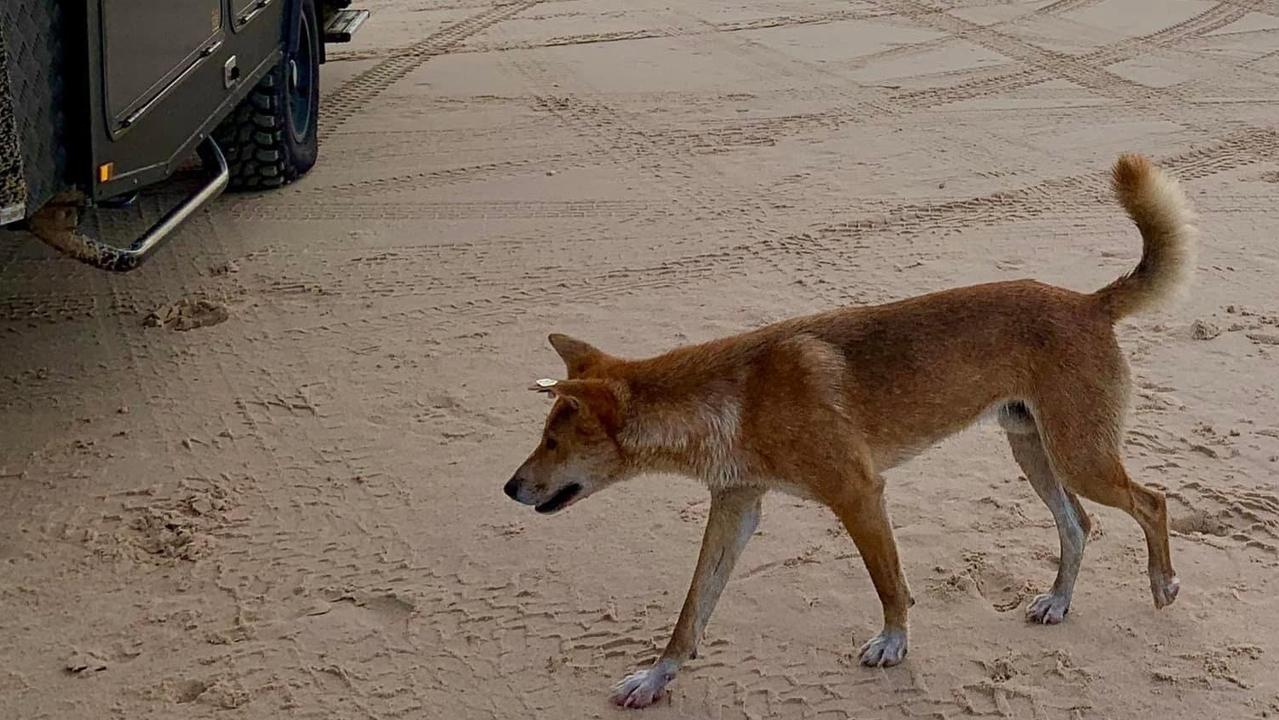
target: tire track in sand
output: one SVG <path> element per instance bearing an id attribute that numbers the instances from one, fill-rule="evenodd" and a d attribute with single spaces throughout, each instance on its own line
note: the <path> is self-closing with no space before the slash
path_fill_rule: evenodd
<path id="1" fill-rule="evenodd" d="M 1079 78 L 1101 88 L 1108 96 L 1128 100 L 1126 87 L 1132 83 L 1097 68 L 1137 57 L 1144 49 L 1173 47 L 1180 41 L 1201 36 L 1234 22 L 1246 15 L 1249 10 L 1230 3 L 1218 3 L 1191 17 L 1146 35 L 1129 38 L 1066 61 L 1069 66 L 1064 73 L 1058 73 L 1054 66 L 1025 68 L 1009 71 L 1007 66 L 988 70 L 956 70 L 955 77 L 978 77 L 957 84 L 898 92 L 877 103 L 857 102 L 818 112 L 724 123 L 710 130 L 675 130 L 667 132 L 667 142 L 687 144 L 704 151 L 720 151 L 734 147 L 773 144 L 779 139 L 811 132 L 837 129 L 847 124 L 885 116 L 876 106 L 887 105 L 896 112 L 926 110 L 942 105 L 988 97 L 1040 84 L 1067 75 Z M 1165 97 L 1174 91 L 1137 86 L 1142 97 Z M 1039 56 L 1035 61 L 1042 63 L 1051 61 L 1051 56 Z M 1029 46 L 1028 54 L 1035 54 L 1036 48 Z M 1005 45 L 1005 41 L 996 40 L 996 44 Z"/>
<path id="2" fill-rule="evenodd" d="M 783 15 L 736 22 L 709 23 L 701 27 L 651 28 L 555 37 L 539 41 L 515 41 L 504 43 L 487 43 L 457 48 L 455 52 L 463 53 L 480 52 L 503 52 L 515 50 L 527 50 L 667 37 L 677 37 L 808 26 L 821 25 L 850 20 L 865 20 L 880 17 L 883 13 L 861 10 L 839 10 L 827 12 L 798 15 Z"/>
<path id="3" fill-rule="evenodd" d="M 628 266 L 593 275 L 576 275 L 551 283 L 539 272 L 539 282 L 494 294 L 495 285 L 500 292 L 500 280 L 477 283 L 475 296 L 372 317 L 293 328 L 289 332 L 343 332 L 347 327 L 373 328 L 388 331 L 410 324 L 453 316 L 512 319 L 530 310 L 562 303 L 598 300 L 728 276 L 776 272 L 790 264 L 789 273 L 811 274 L 814 265 L 844 262 L 846 255 L 876 237 L 890 234 L 898 243 L 927 232 L 968 230 L 1059 213 L 1075 213 L 1112 207 L 1105 173 L 1096 172 L 1044 180 L 1013 190 L 940 203 L 909 203 L 877 214 L 813 226 L 808 232 L 797 235 L 768 235 L 643 266 Z M 1194 181 L 1264 161 L 1279 159 L 1279 129 L 1250 128 L 1154 161 L 1184 181 Z M 423 267 L 421 278 L 399 278 L 397 295 L 431 296 L 431 268 Z M 367 279 L 351 277 L 352 289 L 365 286 Z M 824 300 L 847 300 L 819 293 Z"/>
<path id="4" fill-rule="evenodd" d="M 850 69 L 860 69 L 875 63 L 903 59 L 919 54 L 939 49 L 953 42 L 956 38 L 950 35 L 943 36 L 917 43 L 912 43 L 875 52 L 856 58 L 846 66 Z M 1097 4 L 1103 0 L 1059 0 L 997 25 L 1015 26 L 1033 19 L 1060 15 Z"/>
<path id="5" fill-rule="evenodd" d="M 959 70 L 928 76 L 939 80 L 948 77 L 971 78 L 955 85 L 904 92 L 899 99 L 912 107 L 931 107 L 938 104 L 968 100 L 1027 87 L 1061 77 L 1106 96 L 1128 100 L 1123 83 L 1132 84 L 1119 77 L 1120 84 L 1113 83 L 1109 77 L 1096 75 L 1101 68 L 1139 56 L 1143 50 L 1169 48 L 1182 41 L 1199 37 L 1235 22 L 1247 15 L 1249 10 L 1227 2 L 1220 2 L 1197 14 L 1149 34 L 1124 39 L 1076 57 L 1041 49 L 1017 39 L 988 31 L 986 41 L 966 35 L 967 39 L 999 54 L 1014 58 L 1019 54 L 1031 54 L 1034 67 L 1009 73 L 1006 65 L 976 72 L 986 76 L 973 78 L 972 70 Z M 1143 94 L 1151 93 L 1150 87 L 1136 85 Z"/>
<path id="6" fill-rule="evenodd" d="M 1159 101 L 1161 96 L 1176 95 L 1176 90 L 1158 90 L 1127 79 L 1105 69 L 1123 55 L 1135 52 L 1143 46 L 1163 44 L 1233 22 L 1247 13 L 1245 9 L 1222 3 L 1210 8 L 1199 15 L 1145 37 L 1143 42 L 1124 41 L 1118 44 L 1108 53 L 1096 53 L 1093 58 L 1082 60 L 1068 54 L 1042 48 L 1007 34 L 948 13 L 943 10 L 916 0 L 875 0 L 876 4 L 922 25 L 967 41 L 1031 67 L 1019 82 L 1026 82 L 1036 77 L 1035 70 L 1047 76 L 1061 78 L 1102 96 L 1136 105 L 1166 116 L 1171 120 L 1184 122 L 1184 113 L 1167 109 Z M 998 89 L 1005 93 L 1009 88 L 1006 84 Z M 925 95 L 930 103 L 938 97 Z"/>
<path id="7" fill-rule="evenodd" d="M 229 208 L 229 212 L 238 220 L 302 222 L 342 220 L 362 221 L 367 220 L 484 220 L 507 219 L 614 218 L 673 216 L 672 204 L 640 200 L 592 200 L 532 201 L 516 200 L 483 202 L 404 202 L 330 203 L 320 206 L 310 202 L 292 202 L 285 204 L 255 205 L 243 204 Z"/>
<path id="8" fill-rule="evenodd" d="M 654 173 L 660 186 L 673 188 L 675 206 L 690 218 L 712 217 L 730 207 L 738 213 L 734 222 L 716 229 L 728 235 L 746 226 L 763 236 L 722 250 L 694 254 L 642 268 L 622 268 L 584 282 L 568 280 L 548 289 L 539 286 L 496 297 L 450 303 L 444 312 L 509 313 L 512 305 L 593 296 L 658 287 L 710 277 L 710 273 L 739 273 L 760 265 L 776 271 L 778 261 L 798 258 L 808 263 L 828 249 L 841 252 L 846 241 L 885 231 L 908 235 L 930 229 L 941 230 L 990 224 L 1081 206 L 1081 202 L 1063 204 L 1063 197 L 1087 197 L 1090 191 L 1096 204 L 1103 181 L 1092 175 L 1048 181 L 1015 192 L 938 204 L 914 204 L 848 222 L 820 226 L 803 236 L 779 236 L 766 230 L 749 193 L 714 192 L 688 187 L 687 179 L 700 171 L 684 148 L 666 142 L 650 130 L 636 126 L 611 107 L 581 102 L 575 98 L 542 95 L 534 90 L 535 104 L 594 145 L 595 151 L 623 164 L 638 163 L 649 173 Z M 1174 171 L 1191 178 L 1256 161 L 1247 157 L 1250 150 L 1272 151 L 1273 132 L 1257 130 L 1229 138 L 1208 152 L 1192 152 L 1168 161 Z M 1160 42 L 1227 20 L 1220 15 L 1201 15 L 1148 36 Z M 524 58 L 513 66 L 539 89 L 565 79 L 562 74 L 535 65 L 539 60 Z M 395 283 L 396 287 L 384 289 L 393 294 L 429 294 L 430 283 Z"/>
<path id="9" fill-rule="evenodd" d="M 1228 2 L 1250 10 L 1250 11 L 1265 14 L 1279 19 L 1279 0 L 1228 0 Z"/>
<path id="10" fill-rule="evenodd" d="M 570 151 L 552 155 L 503 161 L 489 162 L 404 174 L 302 187 L 295 186 L 294 196 L 335 192 L 364 195 L 380 195 L 385 193 L 417 188 L 426 185 L 437 187 L 513 175 L 553 167 L 558 169 L 590 158 L 591 153 Z M 260 207 L 270 207 L 271 203 L 264 201 Z"/>
<path id="11" fill-rule="evenodd" d="M 1054 212 L 1076 212 L 1085 208 L 1113 205 L 1105 171 L 1051 179 L 1015 190 L 935 204 L 906 204 L 881 215 L 818 226 L 812 229 L 806 239 L 828 250 L 843 252 L 845 242 L 890 230 L 897 238 L 929 231 L 954 231 L 1031 218 Z M 1160 159 L 1156 163 L 1183 181 L 1193 181 L 1260 162 L 1279 158 L 1279 129 L 1248 128 L 1211 143 Z"/>
<path id="12" fill-rule="evenodd" d="M 713 192 L 690 184 L 688 180 L 708 169 L 714 176 L 721 171 L 694 158 L 683 143 L 672 143 L 605 104 L 584 102 L 575 97 L 543 94 L 552 87 L 558 93 L 571 74 L 544 65 L 550 60 L 537 56 L 506 59 L 507 65 L 530 82 L 536 107 L 557 117 L 559 122 L 590 143 L 596 153 L 623 165 L 637 164 L 654 178 L 656 186 L 672 189 L 672 205 L 692 221 L 719 220 L 712 231 L 737 241 L 727 249 L 698 253 L 642 268 L 624 267 L 587 281 L 565 280 L 548 289 L 542 284 L 501 295 L 448 304 L 446 312 L 479 313 L 509 313 L 513 305 L 625 293 L 711 277 L 715 273 L 738 274 L 756 267 L 785 271 L 785 260 L 799 261 L 806 266 L 830 250 L 837 255 L 847 249 L 845 243 L 883 231 L 899 235 L 984 225 L 1109 202 L 1100 196 L 1105 180 L 1094 174 L 1047 181 L 1014 192 L 943 203 L 911 204 L 846 222 L 818 226 L 803 236 L 785 235 L 767 229 L 767 213 L 749 190 L 735 189 L 725 182 Z M 1194 151 L 1169 159 L 1170 169 L 1190 179 L 1255 161 L 1257 149 L 1263 156 L 1273 152 L 1273 132 L 1261 130 L 1229 137 L 1207 151 Z M 1227 20 L 1220 15 L 1202 14 L 1149 35 L 1159 42 Z M 393 295 L 432 295 L 430 278 L 410 283 L 399 278 L 394 286 L 382 289 Z M 742 243 L 740 236 L 754 232 L 756 239 Z"/>
<path id="13" fill-rule="evenodd" d="M 1049 70 L 1034 68 L 1008 72 L 1005 68 L 988 77 L 951 86 L 904 91 L 875 101 L 853 102 L 825 111 L 725 123 L 710 129 L 671 129 L 654 131 L 663 144 L 700 152 L 720 152 L 738 147 L 770 145 L 785 137 L 837 129 L 848 123 L 889 116 L 901 110 L 925 110 L 940 105 L 987 97 L 1049 81 L 1058 76 Z M 1200 36 L 1236 21 L 1250 11 L 1231 2 L 1218 3 L 1191 17 L 1146 35 L 1126 39 L 1083 55 L 1073 61 L 1077 75 L 1091 75 L 1090 67 L 1113 64 L 1137 56 L 1142 49 L 1170 47 L 1183 40 Z M 535 169 L 586 159 L 586 154 L 571 153 L 563 156 L 505 161 L 342 183 L 316 188 L 320 191 L 332 189 L 350 193 L 377 194 L 420 185 L 461 182 L 508 176 Z M 956 71 L 970 76 L 973 71 Z"/>
<path id="14" fill-rule="evenodd" d="M 647 141 L 638 144 L 630 143 L 623 151 L 632 160 L 643 158 L 651 151 L 664 154 L 673 149 L 718 150 L 741 146 L 773 144 L 778 135 L 835 127 L 849 121 L 885 111 L 882 103 L 863 103 L 850 113 L 847 107 L 824 113 L 764 119 L 706 131 L 655 131 L 661 142 L 653 143 L 653 133 L 646 133 Z M 583 161 L 594 152 L 507 161 L 344 183 L 324 188 L 359 194 L 388 192 L 400 188 L 407 182 L 413 185 L 463 182 L 519 173 L 562 163 L 567 160 Z M 1107 64 L 1132 55 L 1142 48 L 1167 46 L 1186 38 L 1198 36 L 1233 22 L 1249 11 L 1235 4 L 1219 3 L 1196 15 L 1144 36 L 1126 39 L 1114 45 L 1093 51 L 1076 62 L 1077 75 L 1094 75 L 1087 68 L 1095 63 Z M 1051 79 L 1052 74 L 1041 68 L 999 76 L 993 83 L 985 81 L 947 88 L 898 94 L 895 99 L 909 106 L 919 108 L 1031 85 Z M 246 217 L 266 215 L 268 210 L 256 209 L 244 211 Z M 554 105 L 555 99 L 543 98 L 539 101 L 545 110 Z M 366 211 L 350 207 L 353 212 L 363 215 Z M 587 131 L 599 136 L 598 129 Z M 906 0 L 914 8 L 921 7 Z"/>
<path id="15" fill-rule="evenodd" d="M 887 97 L 856 101 L 825 111 L 726 123 L 707 130 L 656 130 L 663 143 L 697 151 L 716 152 L 734 148 L 775 144 L 779 138 L 838 128 L 848 123 L 892 115 L 900 110 L 923 110 L 940 105 L 991 96 L 1045 82 L 1059 76 L 1050 68 L 1034 68 L 1011 71 L 995 69 L 995 75 L 951 86 L 904 91 Z M 1126 97 L 1122 88 L 1108 82 L 1111 77 L 1127 88 L 1128 81 L 1095 68 L 1133 58 L 1146 48 L 1170 47 L 1183 40 L 1197 37 L 1230 24 L 1248 13 L 1252 4 L 1218 3 L 1191 17 L 1149 34 L 1126 39 L 1068 61 L 1071 75 L 1091 80 L 1114 96 Z M 570 153 L 563 155 L 495 162 L 328 185 L 298 192 L 338 190 L 358 194 L 377 194 L 429 183 L 433 185 L 500 177 L 586 159 L 584 154 Z M 1081 0 L 1068 4 L 1054 3 L 1058 12 L 1076 9 L 1093 0 Z M 1041 63 L 1060 54 L 1039 55 Z M 1145 96 L 1157 91 L 1138 85 Z M 956 73 L 971 76 L 972 71 L 963 70 Z M 909 3 L 913 8 L 927 7 Z M 1047 14 L 1049 6 L 1040 10 Z"/>
<path id="16" fill-rule="evenodd" d="M 708 23 L 706 29 L 680 28 L 673 30 L 665 28 L 647 28 L 556 36 L 540 40 L 476 43 L 451 47 L 442 54 L 488 53 L 551 48 L 714 33 L 729 33 L 820 25 L 850 20 L 871 20 L 886 17 L 891 13 L 863 10 L 839 10 L 819 13 L 774 16 L 743 21 Z M 853 61 L 853 67 L 859 67 L 870 62 L 905 57 L 941 47 L 954 38 L 941 37 L 891 48 L 866 55 Z M 1102 0 L 1060 0 L 1008 21 L 1013 25 L 1037 17 L 1058 15 L 1095 4 Z M 382 59 L 405 53 L 403 49 L 337 52 L 330 55 L 332 61 L 345 61 Z"/>
<path id="17" fill-rule="evenodd" d="M 773 16 L 746 21 L 710 23 L 700 28 L 646 28 L 556 36 L 540 40 L 522 40 L 456 45 L 440 54 L 460 54 L 491 53 L 607 43 L 715 33 L 725 33 L 828 24 L 841 21 L 873 19 L 884 16 L 883 12 L 860 10 L 839 10 L 812 14 Z M 405 54 L 405 49 L 360 52 L 335 53 L 332 59 L 341 61 L 379 59 Z M 1085 0 L 1092 3 L 1100 0 Z"/>
<path id="18" fill-rule="evenodd" d="M 539 4 L 543 0 L 524 0 L 514 3 L 497 5 L 448 26 L 404 48 L 385 60 L 353 77 L 322 98 L 319 136 L 321 141 L 327 139 L 353 115 L 384 91 L 432 58 L 445 53 L 473 35 Z"/>

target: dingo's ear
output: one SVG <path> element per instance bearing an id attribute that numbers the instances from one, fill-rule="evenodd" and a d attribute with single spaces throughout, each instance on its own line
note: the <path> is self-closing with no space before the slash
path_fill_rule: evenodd
<path id="1" fill-rule="evenodd" d="M 548 335 L 548 341 L 564 362 L 570 379 L 579 377 L 598 364 L 608 359 L 607 355 L 588 343 L 559 333 Z"/>
<path id="2" fill-rule="evenodd" d="M 596 419 L 609 435 L 614 435 L 621 427 L 623 410 L 622 406 L 623 398 L 615 384 L 609 381 L 593 379 L 577 380 L 563 380 L 543 379 L 537 381 L 531 389 L 549 394 L 554 398 L 563 400 L 575 409 L 584 411 Z"/>

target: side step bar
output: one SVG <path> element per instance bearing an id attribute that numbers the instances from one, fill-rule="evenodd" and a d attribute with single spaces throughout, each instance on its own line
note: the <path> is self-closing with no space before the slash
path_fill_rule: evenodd
<path id="1" fill-rule="evenodd" d="M 334 12 L 325 25 L 323 38 L 326 43 L 343 43 L 350 42 L 354 34 L 363 23 L 370 15 L 370 11 L 363 9 L 352 9 L 346 8 Z"/>
<path id="2" fill-rule="evenodd" d="M 209 136 L 198 147 L 198 154 L 210 176 L 205 185 L 172 209 L 127 248 L 119 248 L 86 236 L 75 229 L 76 223 L 59 216 L 58 210 L 66 211 L 65 207 L 46 207 L 29 221 L 30 230 L 44 242 L 75 259 L 103 270 L 125 272 L 139 267 L 181 223 L 222 193 L 227 186 L 230 175 L 225 157 L 213 139 Z"/>

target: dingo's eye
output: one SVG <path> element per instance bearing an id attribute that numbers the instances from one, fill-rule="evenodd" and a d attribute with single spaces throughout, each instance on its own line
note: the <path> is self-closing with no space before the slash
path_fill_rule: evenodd
<path id="1" fill-rule="evenodd" d="M 548 437 L 545 441 L 545 445 L 546 449 L 551 451 L 555 450 L 558 444 L 554 438 Z"/>

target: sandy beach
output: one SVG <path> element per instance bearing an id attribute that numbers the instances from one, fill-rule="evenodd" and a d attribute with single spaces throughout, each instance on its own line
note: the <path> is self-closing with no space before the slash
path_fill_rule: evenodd
<path id="1" fill-rule="evenodd" d="M 486 719 L 1195 718 L 1279 718 L 1279 10 L 1276 0 L 903 0 L 707 2 L 368 0 L 374 14 L 352 44 L 332 48 L 323 72 L 320 164 L 300 182 L 274 193 L 226 196 L 188 223 L 148 266 L 120 276 L 81 267 L 17 232 L 0 236 L 0 717 L 27 720 L 182 718 Z M 1083 291 L 1102 286 L 1135 264 L 1141 241 L 1107 190 L 1108 168 L 1120 151 L 1143 152 L 1180 180 L 1202 219 L 1196 286 L 1181 306 L 1120 323 L 1135 385 L 1124 453 L 1132 477 L 1167 493 L 1181 597 L 1162 612 L 1151 605 L 1141 530 L 1126 514 L 1087 504 L 1095 525 L 1068 620 L 1051 628 L 1026 623 L 1024 606 L 1053 582 L 1059 545 L 1050 514 L 1021 475 L 995 423 L 977 425 L 888 474 L 888 501 L 913 595 L 910 657 L 892 670 L 859 668 L 856 649 L 879 629 L 880 606 L 852 542 L 827 509 L 774 494 L 692 661 L 659 705 L 637 713 L 609 705 L 608 688 L 661 651 L 685 596 L 708 507 L 706 489 L 684 478 L 644 477 L 544 518 L 502 496 L 502 485 L 536 443 L 547 405 L 527 384 L 563 371 L 545 336 L 565 332 L 636 358 L 836 305 L 878 303 L 955 285 L 1028 277 Z M 103 228 L 142 226 L 172 199 L 155 193 L 101 218 Z"/>

